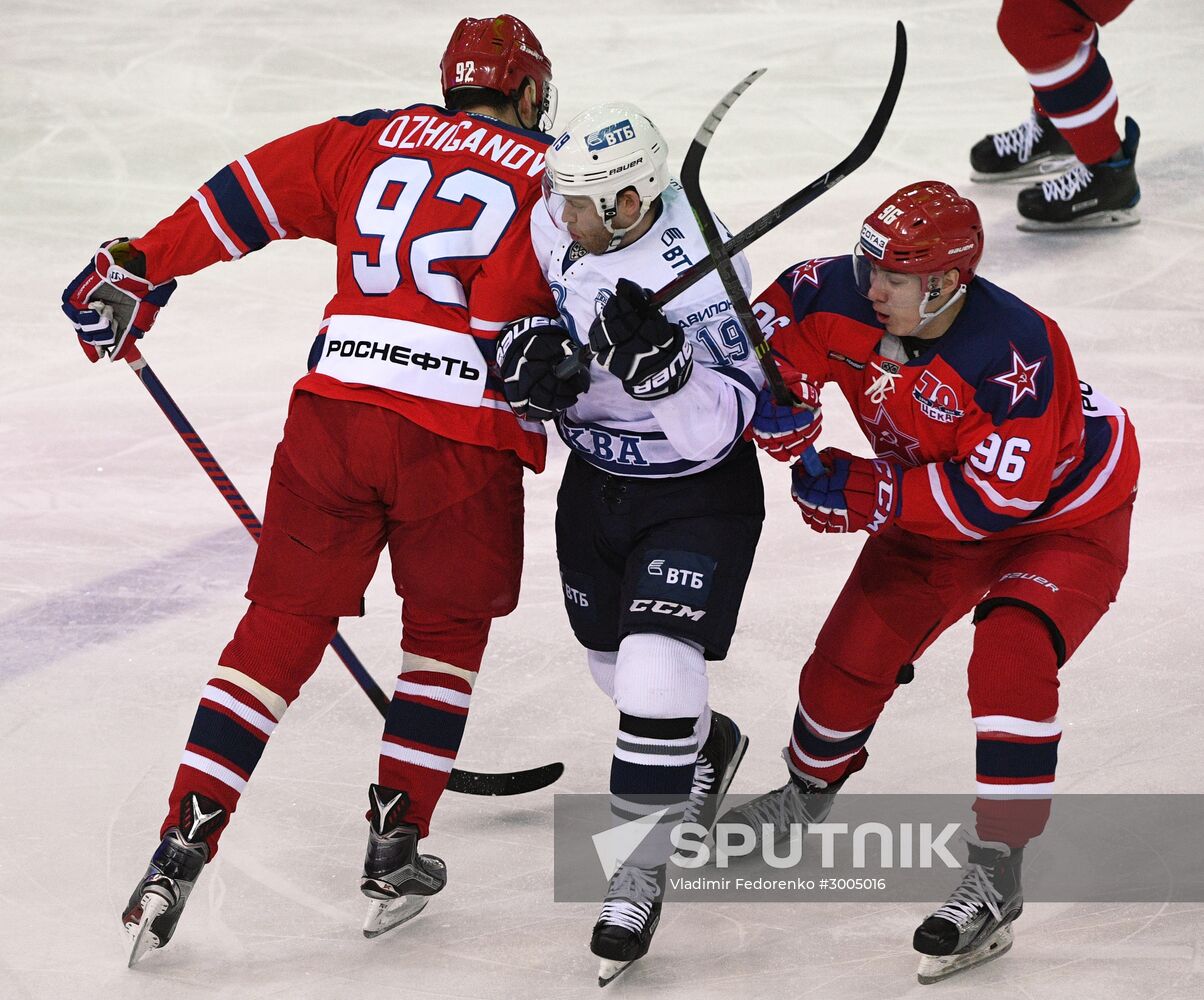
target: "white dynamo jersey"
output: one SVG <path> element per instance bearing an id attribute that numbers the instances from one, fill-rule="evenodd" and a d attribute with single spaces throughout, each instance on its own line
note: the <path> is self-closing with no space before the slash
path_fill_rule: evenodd
<path id="1" fill-rule="evenodd" d="M 624 391 L 621 381 L 594 361 L 590 364 L 591 386 L 577 403 L 556 418 L 559 433 L 568 446 L 593 465 L 617 476 L 674 477 L 698 473 L 719 463 L 740 440 L 751 418 L 764 377 L 717 273 L 711 273 L 663 308 L 668 320 L 680 324 L 693 347 L 694 369 L 688 382 L 674 395 L 650 402 L 635 400 Z M 599 255 L 587 253 L 559 223 L 560 197 L 536 205 L 532 213 L 532 242 L 566 328 L 579 344 L 587 343 L 590 327 L 621 276 L 655 292 L 708 253 L 681 186 L 674 180 L 662 195 L 663 211 L 650 230 L 630 245 Z M 746 294 L 751 288 L 750 268 L 742 254 L 733 260 Z M 720 225 L 725 240 L 731 235 Z"/>

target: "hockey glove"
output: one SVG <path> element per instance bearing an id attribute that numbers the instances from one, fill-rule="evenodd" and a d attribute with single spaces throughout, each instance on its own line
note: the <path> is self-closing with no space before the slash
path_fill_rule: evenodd
<path id="1" fill-rule="evenodd" d="M 166 304 L 176 287 L 174 279 L 155 286 L 145 279 L 145 257 L 123 238 L 104 243 L 95 254 L 93 259 L 62 293 L 62 308 L 75 329 L 81 347 L 92 363 L 107 355 L 111 361 L 125 360 L 134 353 L 136 343 L 152 326 L 160 308 Z"/>
<path id="2" fill-rule="evenodd" d="M 547 420 L 573 405 L 589 385 L 589 372 L 586 368 L 565 379 L 557 378 L 555 368 L 575 351 L 575 346 L 566 329 L 553 319 L 541 315 L 518 320 L 504 327 L 495 357 L 506 397 L 517 416 L 528 419 Z"/>
<path id="3" fill-rule="evenodd" d="M 802 461 L 792 467 L 792 497 L 800 508 L 803 518 L 814 531 L 825 533 L 843 533 L 864 530 L 875 535 L 891 524 L 901 511 L 903 466 L 885 460 L 860 458 L 838 449 L 826 448 L 818 455 L 827 471 L 822 475 L 813 475 L 807 472 Z"/>
<path id="4" fill-rule="evenodd" d="M 589 341 L 599 364 L 620 379 L 627 394 L 638 400 L 656 400 L 672 395 L 688 381 L 693 368 L 692 349 L 680 326 L 669 322 L 649 300 L 650 293 L 622 277 L 589 331 Z"/>
<path id="5" fill-rule="evenodd" d="M 772 389 L 768 385 L 760 391 L 751 425 L 752 438 L 759 448 L 778 461 L 789 462 L 801 456 L 813 446 L 821 431 L 822 417 L 819 400 L 819 389 L 798 372 L 787 371 L 782 373 L 785 384 L 799 404 L 795 406 L 781 406 L 776 403 Z"/>

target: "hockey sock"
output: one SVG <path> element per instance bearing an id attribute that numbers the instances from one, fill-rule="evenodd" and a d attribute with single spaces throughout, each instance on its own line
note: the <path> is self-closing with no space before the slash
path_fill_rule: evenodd
<path id="1" fill-rule="evenodd" d="M 865 757 L 864 747 L 885 704 L 897 686 L 893 674 L 889 680 L 874 680 L 857 676 L 839 666 L 816 650 L 804 666 L 799 681 L 799 701 L 793 721 L 792 736 L 788 750 L 790 767 L 795 773 L 830 784 L 859 768 Z"/>
<path id="2" fill-rule="evenodd" d="M 663 810 L 653 829 L 636 849 L 629 860 L 640 867 L 649 868 L 664 864 L 673 853 L 669 833 L 682 819 L 692 786 L 697 754 L 699 746 L 694 735 L 696 718 L 654 719 L 621 714 L 610 776 L 611 810 L 617 822 L 630 822 Z"/>
<path id="3" fill-rule="evenodd" d="M 614 681 L 615 702 L 621 713 L 611 771 L 612 811 L 617 819 L 626 822 L 664 809 L 664 814 L 633 856 L 633 862 L 647 868 L 665 863 L 672 852 L 668 834 L 680 820 L 692 788 L 699 741 L 697 730 L 700 716 L 707 713 L 707 681 L 704 655 L 697 646 L 675 637 L 652 633 L 638 633 L 623 637 L 617 657 Z"/>
<path id="4" fill-rule="evenodd" d="M 178 821 L 183 799 L 195 792 L 219 804 L 229 816 L 233 811 L 274 729 L 305 681 L 312 675 L 336 628 L 335 618 L 289 615 L 252 604 L 239 624 L 234 637 L 223 652 L 217 669 L 203 690 L 169 800 L 169 808 L 160 830 L 161 836 Z M 216 853 L 224 823 L 204 832 L 211 859 Z"/>
<path id="5" fill-rule="evenodd" d="M 420 836 L 428 835 L 431 815 L 445 788 L 462 740 L 477 672 L 411 653 L 407 651 L 386 717 L 380 751 L 378 783 L 390 788 L 404 790 L 411 800 L 406 820 L 419 828 Z"/>
<path id="6" fill-rule="evenodd" d="M 617 651 L 606 652 L 589 649 L 587 653 L 587 664 L 591 674 L 597 686 L 613 701 L 615 696 L 614 689 L 615 674 L 617 663 Z"/>
<path id="7" fill-rule="evenodd" d="M 1045 115 L 1070 144 L 1078 158 L 1086 164 L 1104 160 L 1117 141 L 1115 122 L 1118 105 L 1118 95 L 1106 61 L 1098 49 L 1098 33 L 1093 22 L 1068 5 L 1049 3 L 1039 4 L 1004 3 L 998 19 L 998 31 L 1003 44 L 1025 70 L 1039 112 Z"/>
<path id="8" fill-rule="evenodd" d="M 1061 730 L 1057 717 L 1058 697 L 1057 656 L 1046 625 L 1032 612 L 1021 607 L 1003 606 L 995 608 L 977 624 L 969 671 L 971 708 L 976 729 L 977 832 L 980 839 L 1021 847 L 1042 832 L 1049 815 Z"/>

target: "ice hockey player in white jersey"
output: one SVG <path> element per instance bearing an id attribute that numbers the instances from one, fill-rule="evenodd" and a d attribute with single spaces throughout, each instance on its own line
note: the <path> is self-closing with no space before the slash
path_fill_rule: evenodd
<path id="1" fill-rule="evenodd" d="M 706 661 L 725 658 L 764 517 L 763 493 L 754 447 L 743 438 L 764 378 L 717 275 L 708 276 L 659 312 L 642 289 L 662 287 L 708 253 L 683 192 L 669 174 L 666 141 L 645 114 L 629 103 L 607 103 L 587 110 L 573 120 L 547 153 L 545 205 L 532 213 L 532 242 L 559 307 L 559 321 L 537 316 L 515 322 L 504 332 L 497 355 L 507 397 L 521 417 L 554 421 L 571 452 L 557 500 L 557 551 L 568 616 L 595 680 L 620 711 L 609 784 L 616 823 L 667 809 L 651 834 L 613 874 L 590 945 L 601 959 L 600 986 L 646 953 L 660 916 L 671 829 L 684 819 L 709 828 L 748 743 L 732 720 L 708 707 Z M 595 355 L 587 370 L 557 378 L 557 367 L 588 343 Z M 751 274 L 743 257 L 735 262 L 747 290 Z"/>

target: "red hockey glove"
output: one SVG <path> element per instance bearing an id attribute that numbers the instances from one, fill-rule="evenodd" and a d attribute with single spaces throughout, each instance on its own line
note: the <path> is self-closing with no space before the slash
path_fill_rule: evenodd
<path id="1" fill-rule="evenodd" d="M 860 458 L 835 448 L 826 448 L 818 455 L 827 471 L 821 475 L 809 474 L 801 460 L 792 468 L 792 495 L 808 525 L 815 531 L 823 533 L 842 533 L 864 530 L 875 535 L 891 524 L 901 511 L 903 466 L 881 459 Z"/>
<path id="2" fill-rule="evenodd" d="M 145 258 L 123 238 L 103 243 L 93 259 L 67 287 L 62 294 L 62 308 L 75 329 L 81 347 L 92 363 L 107 355 L 112 361 L 124 360 L 134 352 L 136 343 L 152 326 L 160 308 L 165 305 L 176 287 L 174 279 L 155 286 L 145 279 Z"/>
<path id="3" fill-rule="evenodd" d="M 813 446 L 821 431 L 822 417 L 819 400 L 819 388 L 807 380 L 805 375 L 789 370 L 782 373 L 786 386 L 800 403 L 796 406 L 781 406 L 776 403 L 772 389 L 768 385 L 761 390 L 750 426 L 752 438 L 759 448 L 778 461 L 789 462 L 801 456 Z"/>

